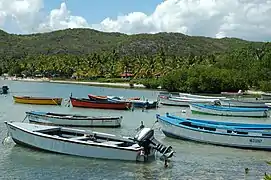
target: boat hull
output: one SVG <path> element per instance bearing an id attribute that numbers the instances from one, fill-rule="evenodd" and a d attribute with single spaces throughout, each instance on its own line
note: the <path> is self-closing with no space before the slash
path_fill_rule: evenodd
<path id="1" fill-rule="evenodd" d="M 159 99 L 160 103 L 164 105 L 175 106 L 186 106 L 188 107 L 190 103 L 209 103 L 214 101 L 211 99 L 199 99 L 201 100 L 197 99 L 185 98 L 178 97 L 174 98 L 162 96 L 160 96 Z"/>
<path id="2" fill-rule="evenodd" d="M 39 114 L 35 113 L 27 112 L 27 117 L 29 122 L 34 123 L 52 125 L 68 126 L 79 127 L 120 127 L 121 125 L 122 117 L 102 117 L 82 118 L 75 118 L 55 117 L 44 115 Z"/>
<path id="3" fill-rule="evenodd" d="M 186 128 L 180 127 L 165 121 L 159 118 L 158 119 L 159 123 L 161 126 L 162 131 L 166 136 L 174 138 L 188 140 L 198 142 L 211 144 L 224 146 L 240 148 L 253 149 L 267 150 L 270 151 L 271 149 L 271 138 L 266 138 L 259 136 L 260 137 L 253 136 L 231 135 L 227 135 L 216 133 L 205 132 L 203 131 Z"/>
<path id="4" fill-rule="evenodd" d="M 246 110 L 242 111 L 243 110 L 237 111 L 232 111 L 230 107 L 228 108 L 224 108 L 222 111 L 222 109 L 218 107 L 219 108 L 206 108 L 202 106 L 198 106 L 197 104 L 190 104 L 190 109 L 192 112 L 193 113 L 206 114 L 213 115 L 228 116 L 245 117 L 267 117 L 268 115 L 268 110 L 263 108 L 261 109 L 263 110 L 255 111 L 250 111 Z M 250 108 L 245 108 L 248 109 Z"/>
<path id="5" fill-rule="evenodd" d="M 247 102 L 235 100 L 220 100 L 221 105 L 224 106 L 239 107 L 244 107 L 259 108 L 268 108 L 268 106 L 264 103 L 266 102 Z"/>
<path id="6" fill-rule="evenodd" d="M 70 98 L 72 106 L 75 107 L 90 108 L 107 109 L 125 110 L 127 110 L 131 108 L 131 103 L 122 102 L 118 102 L 100 101 L 93 101 L 85 99 L 82 99 Z"/>
<path id="7" fill-rule="evenodd" d="M 13 96 L 14 102 L 17 103 L 29 104 L 42 105 L 61 105 L 62 101 L 62 98 L 45 98 L 31 97 L 23 96 L 21 97 L 17 96 Z"/>
<path id="8" fill-rule="evenodd" d="M 96 146 L 86 143 L 77 141 L 73 141 L 65 139 L 51 137 L 42 135 L 21 129 L 8 123 L 7 124 L 8 131 L 13 139 L 18 144 L 34 148 L 51 152 L 84 157 L 98 158 L 105 159 L 119 160 L 136 161 L 144 161 L 144 159 L 138 159 L 139 151 L 135 149 L 117 149 L 110 147 L 98 146 L 97 144 Z"/>

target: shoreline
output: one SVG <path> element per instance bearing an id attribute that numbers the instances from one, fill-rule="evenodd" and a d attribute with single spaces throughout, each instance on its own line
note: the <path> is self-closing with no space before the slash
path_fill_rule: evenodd
<path id="1" fill-rule="evenodd" d="M 47 82 L 52 83 L 69 84 L 87 85 L 92 86 L 99 86 L 114 87 L 129 88 L 133 89 L 134 88 L 147 88 L 142 84 L 133 84 L 135 85 L 131 88 L 129 83 L 113 83 L 89 81 L 85 81 L 67 80 L 52 80 L 48 78 L 19 78 L 9 77 L 5 80 L 17 81 L 32 82 Z"/>
<path id="2" fill-rule="evenodd" d="M 140 89 L 146 89 L 146 87 L 142 84 L 134 84 L 133 88 L 132 86 L 131 88 L 129 83 L 116 83 L 104 82 L 86 81 L 67 80 L 52 80 L 48 78 L 22 78 L 8 77 L 5 79 L 2 78 L 2 80 L 20 81 L 29 82 L 47 82 L 51 83 L 68 84 L 86 85 L 90 86 L 105 87 L 121 88 Z M 260 95 L 265 93 L 262 91 L 250 90 L 246 90 L 244 93 L 244 95 Z M 155 90 L 159 90 L 159 89 L 153 89 Z"/>

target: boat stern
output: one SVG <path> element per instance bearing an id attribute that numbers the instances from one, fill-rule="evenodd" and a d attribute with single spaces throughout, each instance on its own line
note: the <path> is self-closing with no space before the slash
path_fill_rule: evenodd
<path id="1" fill-rule="evenodd" d="M 154 136 L 154 130 L 149 128 L 143 128 L 138 132 L 134 138 L 134 140 L 138 142 L 139 146 L 143 147 L 142 152 L 140 152 L 144 155 L 150 156 L 156 152 L 158 152 L 161 154 L 160 159 L 166 161 L 170 159 L 173 155 L 176 152 L 174 152 L 172 147 L 171 146 L 167 146 L 158 141 Z"/>

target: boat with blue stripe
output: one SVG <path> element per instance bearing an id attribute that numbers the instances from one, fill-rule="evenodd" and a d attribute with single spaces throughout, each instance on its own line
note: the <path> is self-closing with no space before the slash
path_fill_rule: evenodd
<path id="1" fill-rule="evenodd" d="M 189 140 L 198 142 L 224 146 L 253 149 L 267 150 L 271 150 L 271 124 L 248 124 L 244 123 L 222 122 L 185 118 L 167 114 L 164 116 L 157 114 L 156 117 L 162 128 L 163 133 L 167 136 L 180 139 Z"/>
<path id="2" fill-rule="evenodd" d="M 192 103 L 189 105 L 192 112 L 193 113 L 208 114 L 212 115 L 229 116 L 249 117 L 268 117 L 269 115 L 269 108 L 257 108 L 239 107 L 229 107 L 216 105 L 208 104 L 194 103 Z"/>

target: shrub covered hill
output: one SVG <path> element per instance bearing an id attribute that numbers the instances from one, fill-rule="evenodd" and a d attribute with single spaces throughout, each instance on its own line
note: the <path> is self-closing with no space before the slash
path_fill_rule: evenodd
<path id="1" fill-rule="evenodd" d="M 168 33 L 146 34 L 129 35 L 118 33 L 110 33 L 102 32 L 90 29 L 68 29 L 46 33 L 42 33 L 26 35 L 21 35 L 9 34 L 0 30 L 0 74 L 5 73 L 12 75 L 18 75 L 33 76 L 38 74 L 45 76 L 57 76 L 61 78 L 68 78 L 74 76 L 80 79 L 91 79 L 104 78 L 108 81 L 116 81 L 120 74 L 127 72 L 134 75 L 129 81 L 144 83 L 147 87 L 154 88 L 160 85 L 164 88 L 170 91 L 201 92 L 215 92 L 254 88 L 259 88 L 263 90 L 271 90 L 270 84 L 271 76 L 271 45 L 268 43 L 247 41 L 235 38 L 226 38 L 218 39 L 205 37 L 189 36 L 179 33 Z"/>
<path id="2" fill-rule="evenodd" d="M 29 54 L 45 54 L 47 55 L 63 53 L 68 54 L 87 54 L 95 52 L 106 51 L 114 49 L 126 55 L 132 55 L 136 53 L 145 54 L 153 54 L 158 52 L 162 46 L 168 55 L 186 55 L 190 53 L 197 55 L 206 53 L 223 52 L 239 47 L 247 46 L 250 42 L 239 39 L 233 38 L 216 39 L 204 37 L 189 36 L 179 33 L 169 33 L 147 34 L 129 35 L 118 33 L 110 33 L 102 32 L 90 29 L 67 29 L 53 32 L 27 35 L 19 35 L 9 34 L 3 31 L 0 31 L 1 52 L 1 56 L 12 55 L 10 56 Z"/>

